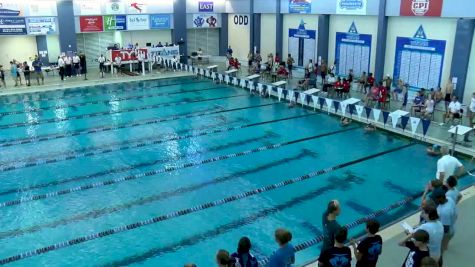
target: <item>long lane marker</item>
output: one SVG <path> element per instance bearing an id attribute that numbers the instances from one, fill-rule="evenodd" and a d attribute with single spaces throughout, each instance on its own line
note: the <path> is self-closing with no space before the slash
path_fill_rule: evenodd
<path id="1" fill-rule="evenodd" d="M 113 185 L 117 183 L 139 179 L 145 177 L 171 172 L 178 170 L 201 165 L 214 162 L 230 159 L 268 150 L 276 149 L 282 147 L 323 137 L 358 129 L 359 128 L 349 128 L 313 136 L 275 144 L 260 147 L 236 153 L 218 156 L 195 162 L 191 162 L 149 171 L 109 180 L 84 185 L 62 190 L 39 195 L 35 195 L 5 202 L 0 202 L 0 208 L 5 207 L 19 205 L 28 202 L 35 201 L 58 196 L 105 186 Z"/>
<path id="2" fill-rule="evenodd" d="M 0 112 L 0 116 L 15 115 L 27 113 L 32 112 L 36 112 L 55 109 L 55 110 L 60 109 L 81 107 L 94 104 L 99 104 L 110 105 L 111 103 L 131 100 L 151 98 L 161 96 L 168 96 L 182 94 L 199 92 L 206 91 L 223 89 L 228 87 L 218 86 L 216 87 L 212 87 L 194 90 L 185 91 L 181 91 L 166 93 L 160 93 L 140 95 L 129 96 L 115 99 L 99 100 L 94 100 L 83 102 L 63 105 L 42 107 L 38 108 L 33 108 L 25 110 L 21 110 L 5 112 Z"/>
<path id="3" fill-rule="evenodd" d="M 0 125 L 0 129 L 9 129 L 22 127 L 36 125 L 40 125 L 44 124 L 61 122 L 74 120 L 79 119 L 91 118 L 95 117 L 125 113 L 145 110 L 154 109 L 161 107 L 175 106 L 178 105 L 187 104 L 187 101 L 174 101 L 176 102 L 163 103 L 148 105 L 143 106 L 135 108 L 128 108 L 115 111 L 105 111 L 85 114 L 77 115 L 72 116 L 64 118 L 54 118 L 35 121 L 29 122 L 16 123 Z M 242 94 L 233 96 L 231 97 L 239 97 L 248 96 L 248 94 Z"/>
<path id="4" fill-rule="evenodd" d="M 29 251 L 6 258 L 0 260 L 0 264 L 5 264 L 47 253 L 56 250 L 76 245 L 100 238 L 117 234 L 160 222 L 179 217 L 200 211 L 232 202 L 252 196 L 267 192 L 293 184 L 299 182 L 308 180 L 314 177 L 322 175 L 357 163 L 386 154 L 406 148 L 415 145 L 413 143 L 402 146 L 381 152 L 331 167 L 317 171 L 295 178 L 286 180 L 276 184 L 269 185 L 239 194 L 231 196 L 178 211 L 173 212 L 134 223 L 123 225 L 103 231 L 87 235 Z"/>
<path id="5" fill-rule="evenodd" d="M 303 117 L 312 116 L 317 114 L 306 114 L 297 116 L 256 123 L 242 125 L 225 128 L 194 132 L 192 129 L 190 134 L 180 136 L 173 134 L 164 134 L 156 136 L 151 136 L 133 140 L 111 143 L 106 145 L 81 149 L 64 153 L 58 153 L 53 155 L 56 157 L 40 157 L 34 158 L 29 161 L 22 161 L 14 160 L 9 162 L 5 162 L 0 165 L 0 171 L 9 171 L 38 166 L 48 164 L 85 157 L 90 157 L 98 155 L 136 148 L 138 148 L 160 144 L 167 142 L 181 140 L 196 137 L 231 131 L 282 121 Z M 275 103 L 267 104 L 242 108 L 239 109 L 246 109 L 272 105 Z"/>

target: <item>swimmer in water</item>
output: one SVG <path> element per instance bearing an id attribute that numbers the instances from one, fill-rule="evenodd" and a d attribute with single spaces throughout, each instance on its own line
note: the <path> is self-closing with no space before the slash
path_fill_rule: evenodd
<path id="1" fill-rule="evenodd" d="M 352 120 L 346 117 L 342 117 L 340 121 L 341 126 L 344 127 L 349 126 L 347 125 L 351 124 Z"/>
<path id="2" fill-rule="evenodd" d="M 376 131 L 376 127 L 371 123 L 370 123 L 366 125 L 364 129 L 366 132 L 372 132 Z"/>
<path id="3" fill-rule="evenodd" d="M 433 156 L 440 156 L 441 154 L 441 146 L 437 145 L 432 145 L 434 146 L 429 146 L 426 150 L 427 154 Z"/>

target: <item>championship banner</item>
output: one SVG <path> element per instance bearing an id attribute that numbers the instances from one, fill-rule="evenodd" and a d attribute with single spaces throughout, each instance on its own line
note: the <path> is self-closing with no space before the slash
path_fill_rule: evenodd
<path id="1" fill-rule="evenodd" d="M 293 13 L 306 14 L 311 13 L 311 0 L 289 0 L 289 13 Z"/>
<path id="2" fill-rule="evenodd" d="M 134 50 L 130 49 L 116 50 L 111 50 L 111 60 L 114 61 L 117 56 L 121 58 L 121 62 L 123 63 L 127 63 L 129 61 L 133 61 L 138 60 L 138 54 L 141 53 L 144 55 L 144 59 L 147 59 L 147 49 L 145 48 L 140 48 L 142 49 Z"/>
<path id="3" fill-rule="evenodd" d="M 443 0 L 401 0 L 400 13 L 401 16 L 427 16 L 440 17 L 442 12 Z"/>
<path id="4" fill-rule="evenodd" d="M 305 23 L 302 19 L 297 29 L 288 29 L 288 53 L 292 55 L 296 59 L 295 66 L 304 66 L 308 63 L 310 59 L 315 60 L 316 34 L 316 30 L 307 30 L 305 27 Z"/>
<path id="5" fill-rule="evenodd" d="M 21 9 L 20 5 L 14 2 L 0 1 L 0 16 L 24 16 L 24 15 Z"/>
<path id="6" fill-rule="evenodd" d="M 27 33 L 26 29 L 26 25 L 25 18 L 15 17 L 0 17 L 0 35 L 23 35 Z"/>
<path id="7" fill-rule="evenodd" d="M 74 2 L 76 5 L 79 11 L 80 15 L 100 15 L 101 13 L 101 5 L 99 1 L 95 0 L 74 0 Z"/>
<path id="8" fill-rule="evenodd" d="M 107 0 L 105 3 L 105 13 L 108 14 L 125 14 L 126 12 L 126 10 L 125 5 L 126 7 L 125 1 L 121 0 Z"/>
<path id="9" fill-rule="evenodd" d="M 125 15 L 106 15 L 108 16 L 104 16 L 104 31 L 120 31 L 127 30 L 127 20 Z"/>
<path id="10" fill-rule="evenodd" d="M 127 29 L 130 30 L 147 30 L 150 28 L 150 24 L 149 15 L 127 15 Z"/>
<path id="11" fill-rule="evenodd" d="M 359 34 L 357 30 L 354 21 L 350 27 L 347 33 L 339 32 L 336 33 L 335 61 L 336 65 L 336 71 L 339 76 L 344 76 L 348 75 L 349 71 L 353 69 L 353 74 L 357 77 L 361 76 L 363 72 L 369 73 L 371 52 L 372 35 L 366 34 Z"/>
<path id="12" fill-rule="evenodd" d="M 56 18 L 54 17 L 38 17 L 34 18 L 32 17 L 27 19 L 27 26 L 28 34 L 33 35 L 47 35 L 56 34 L 57 32 Z"/>
<path id="13" fill-rule="evenodd" d="M 336 14 L 355 15 L 366 15 L 367 11 L 367 0 L 337 0 L 336 3 Z"/>
<path id="14" fill-rule="evenodd" d="M 80 32 L 102 32 L 103 30 L 103 17 L 101 16 L 82 16 L 79 18 L 80 22 Z"/>
<path id="15" fill-rule="evenodd" d="M 214 28 L 218 27 L 217 15 L 215 14 L 193 14 L 193 27 L 196 28 Z"/>

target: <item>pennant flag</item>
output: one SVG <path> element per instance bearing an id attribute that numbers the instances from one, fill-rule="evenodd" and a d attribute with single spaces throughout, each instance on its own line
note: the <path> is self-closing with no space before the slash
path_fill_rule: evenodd
<path id="1" fill-rule="evenodd" d="M 224 76 L 224 80 L 226 83 L 227 84 L 231 83 L 230 82 L 230 77 L 227 75 Z"/>
<path id="2" fill-rule="evenodd" d="M 316 110 L 318 102 L 319 102 L 319 100 L 318 96 L 311 95 L 312 100 L 314 108 L 314 110 Z"/>
<path id="3" fill-rule="evenodd" d="M 299 94 L 300 96 L 301 105 L 304 106 L 305 101 L 306 97 L 306 94 L 302 93 Z"/>
<path id="4" fill-rule="evenodd" d="M 233 80 L 233 84 L 236 86 L 240 85 L 239 84 L 239 79 L 236 77 L 234 77 Z"/>
<path id="5" fill-rule="evenodd" d="M 369 117 L 372 109 L 368 107 L 364 107 L 366 114 L 367 119 L 369 120 Z"/>
<path id="6" fill-rule="evenodd" d="M 398 114 L 390 113 L 389 115 L 391 118 L 393 128 L 396 128 L 397 126 L 398 121 L 401 116 Z"/>
<path id="7" fill-rule="evenodd" d="M 409 120 L 409 117 L 407 116 L 402 116 L 401 119 L 401 124 L 403 131 L 405 130 Z"/>
<path id="8" fill-rule="evenodd" d="M 283 90 L 283 89 L 279 87 L 277 89 L 278 93 L 278 97 L 279 103 L 281 101 Z"/>
<path id="9" fill-rule="evenodd" d="M 251 91 L 255 90 L 255 86 L 253 82 L 249 81 L 248 83 L 248 87 L 250 91 Z"/>
<path id="10" fill-rule="evenodd" d="M 294 91 L 290 89 L 288 91 L 288 95 L 287 96 L 289 101 L 292 102 L 294 95 Z"/>
<path id="11" fill-rule="evenodd" d="M 241 87 L 244 88 L 246 87 L 246 80 L 245 79 L 241 79 L 240 84 Z"/>
<path id="12" fill-rule="evenodd" d="M 411 131 L 413 135 L 415 135 L 417 128 L 420 122 L 420 118 L 410 117 L 411 125 Z"/>
<path id="13" fill-rule="evenodd" d="M 364 107 L 365 106 L 357 105 L 355 106 L 358 117 L 359 118 L 361 119 L 364 108 Z"/>
<path id="14" fill-rule="evenodd" d="M 355 105 L 354 104 L 350 104 L 349 107 L 349 111 L 350 115 L 353 115 L 355 112 Z"/>
<path id="15" fill-rule="evenodd" d="M 311 100 L 312 100 L 312 99 L 311 95 L 306 95 L 306 101 L 307 105 L 309 105 Z"/>
<path id="16" fill-rule="evenodd" d="M 334 105 L 335 113 L 337 113 L 340 106 L 340 102 L 338 101 L 334 101 L 333 103 Z"/>
<path id="17" fill-rule="evenodd" d="M 333 100 L 328 98 L 325 98 L 326 103 L 328 112 L 329 112 L 332 106 Z"/>
<path id="18" fill-rule="evenodd" d="M 259 94 L 262 94 L 263 88 L 263 84 L 259 83 L 258 84 L 257 83 L 258 87 Z"/>
<path id="19" fill-rule="evenodd" d="M 427 134 L 429 127 L 431 123 L 431 121 L 429 120 L 424 120 L 426 119 L 422 120 L 423 132 L 424 137 Z"/>
<path id="20" fill-rule="evenodd" d="M 299 96 L 299 92 L 294 92 L 294 99 L 296 103 L 297 101 Z"/>
<path id="21" fill-rule="evenodd" d="M 209 71 L 210 70 L 206 70 L 205 73 L 205 74 L 208 78 L 210 76 Z"/>
<path id="22" fill-rule="evenodd" d="M 283 89 L 283 99 L 286 100 L 287 99 L 288 91 L 288 90 Z"/>
<path id="23" fill-rule="evenodd" d="M 218 77 L 221 84 L 223 81 L 223 75 L 222 74 L 218 74 Z"/>
<path id="24" fill-rule="evenodd" d="M 345 115 L 346 113 L 346 109 L 348 105 L 347 102 L 343 101 L 340 103 L 342 115 Z"/>
<path id="25" fill-rule="evenodd" d="M 382 110 L 377 109 L 373 109 L 373 117 L 375 122 L 378 122 L 380 117 L 381 111 Z"/>
<path id="26" fill-rule="evenodd" d="M 323 106 L 325 102 L 325 99 L 320 97 L 319 96 L 318 101 L 320 105 L 320 109 L 323 109 Z"/>
<path id="27" fill-rule="evenodd" d="M 384 111 L 383 112 L 383 121 L 385 126 L 387 122 L 388 121 L 389 113 L 390 112 Z"/>

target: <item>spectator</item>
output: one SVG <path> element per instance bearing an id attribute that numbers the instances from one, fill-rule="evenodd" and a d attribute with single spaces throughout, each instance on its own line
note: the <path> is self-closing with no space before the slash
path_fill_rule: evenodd
<path id="1" fill-rule="evenodd" d="M 333 247 L 336 233 L 341 226 L 336 219 L 340 215 L 341 211 L 340 203 L 336 200 L 333 200 L 328 203 L 326 211 L 323 213 L 322 220 L 323 236 L 324 236 L 321 250 L 322 252 L 328 249 Z"/>
<path id="2" fill-rule="evenodd" d="M 448 106 L 452 99 L 452 95 L 454 90 L 454 86 L 452 82 L 452 77 L 450 77 L 446 84 L 445 88 L 444 89 L 445 99 L 445 108 L 446 114 L 448 111 Z"/>
<path id="3" fill-rule="evenodd" d="M 14 86 L 17 87 L 18 85 L 18 80 L 17 69 L 17 65 L 12 61 L 10 61 L 10 70 L 12 78 L 15 84 Z"/>
<path id="4" fill-rule="evenodd" d="M 456 187 L 458 183 L 457 179 L 456 177 L 452 175 L 453 176 L 449 176 L 446 181 L 447 192 L 446 193 L 446 197 L 451 199 L 457 204 L 459 203 L 462 198 L 462 195 Z"/>
<path id="5" fill-rule="evenodd" d="M 289 231 L 280 228 L 275 231 L 275 239 L 279 246 L 279 249 L 274 252 L 270 258 L 268 267 L 288 267 L 295 263 L 295 250 L 293 246 L 289 243 L 292 239 L 292 235 Z"/>
<path id="6" fill-rule="evenodd" d="M 307 68 L 310 72 L 314 72 L 314 67 L 312 59 L 309 59 L 309 64 L 308 62 Z"/>
<path id="7" fill-rule="evenodd" d="M 64 82 L 65 70 L 65 63 L 62 57 L 60 56 L 58 56 L 58 60 L 57 63 L 59 70 L 59 74 L 62 82 L 63 80 Z"/>
<path id="8" fill-rule="evenodd" d="M 420 267 L 422 259 L 430 255 L 428 249 L 427 244 L 429 240 L 429 235 L 426 231 L 422 230 L 418 230 L 413 234 L 408 236 L 398 244 L 401 246 L 409 248 L 409 252 L 402 266 L 409 267 Z"/>
<path id="9" fill-rule="evenodd" d="M 66 55 L 64 58 L 65 67 L 66 75 L 67 77 L 71 77 L 72 75 L 72 58 L 70 56 Z"/>
<path id="10" fill-rule="evenodd" d="M 439 215 L 441 223 L 443 224 L 444 230 L 444 235 L 442 241 L 442 252 L 448 249 L 448 246 L 451 239 L 454 236 L 455 230 L 454 228 L 457 217 L 457 210 L 455 202 L 451 199 L 446 197 L 445 192 L 442 188 L 438 188 L 433 191 L 431 196 L 434 200 L 437 205 L 437 211 Z"/>
<path id="11" fill-rule="evenodd" d="M 468 110 L 468 114 L 469 124 L 472 129 L 474 127 L 475 111 L 475 92 L 473 92 L 472 95 L 469 106 L 467 110 Z"/>
<path id="12" fill-rule="evenodd" d="M 461 108 L 462 108 L 461 104 L 458 100 L 456 96 L 454 96 L 453 95 L 452 100 L 448 106 L 448 112 L 445 114 L 444 119 L 444 123 L 448 122 L 447 121 L 448 118 L 450 120 L 448 121 L 453 121 L 453 119 L 459 119 L 462 117 L 461 112 Z"/>
<path id="13" fill-rule="evenodd" d="M 463 173 L 464 169 L 462 164 L 458 159 L 454 157 L 449 154 L 449 149 L 446 145 L 441 148 L 441 153 L 443 156 L 439 159 L 437 163 L 437 167 L 436 178 L 440 180 L 443 183 L 445 179 L 452 175 L 456 175 L 460 173 Z"/>
<path id="14" fill-rule="evenodd" d="M 366 237 L 357 245 L 353 239 L 351 243 L 355 254 L 356 261 L 357 259 L 356 267 L 376 267 L 377 265 L 378 258 L 382 251 L 382 240 L 381 236 L 376 234 L 379 230 L 380 226 L 379 222 L 375 220 L 369 220 L 366 224 Z"/>
<path id="15" fill-rule="evenodd" d="M 324 84 L 325 80 L 325 78 L 328 72 L 328 68 L 327 65 L 323 59 L 320 66 L 320 73 L 322 80 L 322 84 Z"/>
<path id="16" fill-rule="evenodd" d="M 286 70 L 284 65 L 280 65 L 278 70 L 277 71 L 277 76 L 281 78 L 286 79 L 288 78 L 288 74 L 287 70 Z"/>
<path id="17" fill-rule="evenodd" d="M 80 56 L 80 63 L 81 71 L 81 75 L 84 74 L 84 80 L 87 80 L 87 63 L 85 54 L 81 52 L 79 58 Z"/>
<path id="18" fill-rule="evenodd" d="M 27 86 L 31 86 L 30 74 L 31 72 L 30 67 L 26 61 L 23 64 L 23 71 L 25 79 L 25 82 Z"/>
<path id="19" fill-rule="evenodd" d="M 0 65 L 0 85 L 4 85 L 3 86 L 6 90 L 5 74 L 4 70 L 3 69 L 3 65 Z"/>
<path id="20" fill-rule="evenodd" d="M 430 256 L 439 262 L 441 255 L 442 251 L 441 249 L 442 241 L 444 233 L 444 228 L 440 220 L 439 221 L 439 216 L 437 211 L 436 204 L 430 200 L 423 204 L 421 215 L 425 222 L 420 225 L 416 230 L 423 230 L 427 232 L 429 236 L 428 249 L 429 247 Z"/>
<path id="21" fill-rule="evenodd" d="M 369 73 L 367 78 L 365 87 L 364 88 L 364 94 L 367 94 L 369 90 L 367 90 L 373 88 L 375 80 L 372 73 Z"/>
<path id="22" fill-rule="evenodd" d="M 294 62 L 295 62 L 291 55 L 292 54 L 288 54 L 287 62 L 287 66 L 289 74 L 289 78 L 292 78 L 292 71 Z"/>
<path id="23" fill-rule="evenodd" d="M 249 238 L 247 237 L 242 237 L 239 241 L 238 245 L 237 252 L 233 253 L 231 256 L 240 267 L 257 267 L 258 265 L 257 259 L 250 253 L 251 246 L 251 242 Z"/>
<path id="24" fill-rule="evenodd" d="M 424 107 L 425 102 L 424 89 L 421 89 L 418 93 L 414 99 L 413 103 L 412 110 L 414 113 L 417 112 L 422 112 L 422 108 Z"/>
<path id="25" fill-rule="evenodd" d="M 104 64 L 106 60 L 104 56 L 102 55 L 104 54 L 101 54 L 97 61 L 98 61 L 99 65 L 99 70 L 101 74 L 101 78 L 104 78 L 104 68 L 105 70 Z"/>
<path id="26" fill-rule="evenodd" d="M 335 236 L 335 242 L 334 247 L 328 249 L 321 253 L 318 259 L 319 266 L 324 267 L 351 267 L 351 261 L 352 257 L 350 248 L 344 245 L 347 239 L 347 235 L 348 233 L 346 228 L 340 227 Z"/>
<path id="27" fill-rule="evenodd" d="M 435 102 L 433 99 L 432 95 L 429 95 L 426 101 L 425 102 L 424 107 L 422 110 L 422 117 L 426 119 L 430 119 L 434 111 L 435 103 Z"/>
<path id="28" fill-rule="evenodd" d="M 44 76 L 42 70 L 42 63 L 39 59 L 37 55 L 36 54 L 34 61 L 32 62 L 32 66 L 33 66 L 37 82 L 38 85 L 40 85 L 40 78 L 42 82 L 42 85 L 44 85 Z"/>
<path id="29" fill-rule="evenodd" d="M 229 57 L 230 59 L 233 55 L 233 50 L 230 45 L 227 50 L 228 59 Z"/>
<path id="30" fill-rule="evenodd" d="M 225 250 L 221 249 L 222 250 L 219 250 L 216 256 L 216 260 L 217 264 L 218 267 L 233 267 L 229 252 Z"/>
<path id="31" fill-rule="evenodd" d="M 79 72 L 80 66 L 80 59 L 76 52 L 72 59 L 74 71 L 73 75 L 78 76 L 80 76 L 80 70 Z"/>

